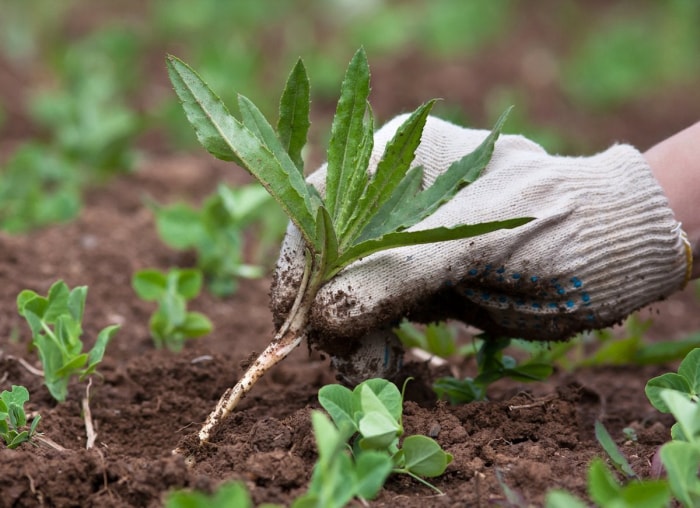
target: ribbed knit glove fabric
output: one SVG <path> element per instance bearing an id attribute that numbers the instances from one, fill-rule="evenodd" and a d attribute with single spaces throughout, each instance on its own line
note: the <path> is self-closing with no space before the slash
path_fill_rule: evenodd
<path id="1" fill-rule="evenodd" d="M 321 288 L 315 302 L 311 322 L 312 333 L 326 338 L 356 338 L 373 330 L 389 327 L 405 316 L 421 322 L 455 317 L 491 333 L 537 340 L 563 340 L 582 330 L 602 328 L 616 323 L 635 310 L 681 289 L 687 281 L 692 260 L 689 245 L 646 161 L 637 149 L 627 145 L 615 145 L 600 154 L 587 157 L 551 156 L 537 144 L 519 135 L 502 135 L 497 142 L 493 156 L 481 177 L 411 230 L 534 216 L 529 224 L 510 230 L 501 230 L 473 238 L 401 248 L 376 253 L 349 266 Z M 489 132 L 463 128 L 430 116 L 413 164 L 424 166 L 424 185 L 431 182 L 455 160 L 474 150 Z M 272 308 L 279 322 L 290 307 L 303 269 L 303 243 L 297 230 L 290 225 L 278 263 L 272 297 Z M 377 131 L 371 169 L 375 168 L 386 144 L 406 116 L 399 116 Z M 311 182 L 322 183 L 325 173 L 323 167 L 309 178 Z"/>

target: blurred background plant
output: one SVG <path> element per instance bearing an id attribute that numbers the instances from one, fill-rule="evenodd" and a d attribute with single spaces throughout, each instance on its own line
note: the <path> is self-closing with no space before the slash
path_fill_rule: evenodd
<path id="1" fill-rule="evenodd" d="M 411 110 L 428 97 L 444 97 L 434 112 L 451 120 L 479 127 L 488 125 L 508 105 L 516 105 L 505 130 L 525 134 L 555 153 L 591 153 L 617 141 L 629 141 L 643 149 L 698 118 L 691 105 L 700 103 L 700 3 L 695 0 L 621 0 L 592 6 L 585 0 L 549 0 L 535 4 L 507 0 L 475 1 L 451 0 L 303 0 L 295 3 L 276 0 L 199 0 L 126 0 L 117 3 L 104 0 L 0 0 L 0 229 L 16 234 L 77 216 L 85 189 L 134 170 L 148 170 L 141 158 L 186 153 L 201 153 L 166 78 L 164 56 L 172 52 L 191 63 L 230 106 L 240 91 L 250 97 L 268 117 L 276 117 L 277 100 L 287 72 L 299 56 L 303 57 L 312 82 L 312 130 L 305 155 L 309 168 L 321 162 L 339 83 L 347 60 L 361 44 L 367 49 L 373 74 L 372 103 L 380 124 L 400 112 Z"/>

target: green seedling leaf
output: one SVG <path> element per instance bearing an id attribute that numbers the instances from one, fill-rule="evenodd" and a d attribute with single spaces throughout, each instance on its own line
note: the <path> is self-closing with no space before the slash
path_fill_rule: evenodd
<path id="1" fill-rule="evenodd" d="M 687 395 L 694 401 L 698 402 L 700 393 L 700 347 L 689 351 L 681 363 L 678 370 L 678 374 L 668 373 L 651 379 L 647 384 L 646 391 L 649 398 L 653 405 L 663 412 L 668 412 L 663 403 L 659 397 L 659 391 L 667 388 L 678 391 Z"/>
<path id="2" fill-rule="evenodd" d="M 679 374 L 673 373 L 667 373 L 660 376 L 650 379 L 645 386 L 645 392 L 652 405 L 658 410 L 664 413 L 671 412 L 661 396 L 661 393 L 666 390 L 672 390 L 684 395 L 691 400 L 691 388 L 687 379 Z"/>
<path id="3" fill-rule="evenodd" d="M 253 508 L 253 504 L 249 494 L 244 484 L 238 482 L 221 485 L 213 495 L 207 495 L 200 492 L 183 490 L 170 493 L 165 500 L 165 508 Z"/>
<path id="4" fill-rule="evenodd" d="M 356 412 L 360 410 L 359 406 L 355 406 L 355 401 L 353 392 L 343 386 L 336 384 L 323 386 L 319 391 L 318 398 L 321 405 L 329 414 L 339 429 L 345 426 L 351 428 L 353 433 L 357 431 Z"/>
<path id="5" fill-rule="evenodd" d="M 81 376 L 81 381 L 89 375 L 95 372 L 96 368 L 102 360 L 108 344 L 120 328 L 120 325 L 111 325 L 100 331 L 93 347 L 90 351 L 88 359 L 88 366 L 84 373 Z"/>
<path id="6" fill-rule="evenodd" d="M 677 422 L 683 435 L 687 441 L 700 445 L 700 406 L 696 403 L 692 402 L 686 395 L 674 390 L 662 390 L 660 396 L 665 405 L 673 415 Z"/>
<path id="7" fill-rule="evenodd" d="M 561 490 L 553 490 L 548 492 L 545 498 L 545 508 L 587 508 L 588 505 L 568 492 Z"/>
<path id="8" fill-rule="evenodd" d="M 378 494 L 392 470 L 393 466 L 391 458 L 385 453 L 369 450 L 363 452 L 357 457 L 356 464 L 357 476 L 356 491 L 356 495 L 364 499 L 373 499 Z"/>
<path id="9" fill-rule="evenodd" d="M 503 377 L 507 377 L 514 380 L 522 382 L 542 381 L 550 377 L 553 372 L 553 367 L 551 364 L 537 363 L 528 363 L 512 368 L 508 368 L 503 371 Z"/>
<path id="10" fill-rule="evenodd" d="M 700 449 L 696 446 L 680 441 L 672 441 L 663 445 L 660 452 L 662 462 L 667 472 L 668 482 L 673 495 L 687 508 L 695 507 L 700 504 L 700 480 L 697 473 L 700 462 Z"/>
<path id="11" fill-rule="evenodd" d="M 277 129 L 280 141 L 299 171 L 303 176 L 304 168 L 302 154 L 302 150 L 307 140 L 307 135 L 310 125 L 309 115 L 310 95 L 310 84 L 303 61 L 299 59 L 289 76 L 280 101 L 279 114 Z"/>
<path id="12" fill-rule="evenodd" d="M 99 335 L 90 354 L 82 352 L 83 344 L 81 340 L 82 330 L 81 322 L 83 317 L 87 295 L 87 287 L 83 286 L 70 290 L 63 281 L 58 281 L 50 287 L 47 297 L 43 297 L 27 290 L 23 291 L 17 296 L 18 313 L 26 318 L 32 332 L 34 345 L 37 349 L 43 366 L 45 384 L 54 398 L 60 402 L 64 401 L 68 392 L 68 385 L 72 376 L 76 375 L 82 379 L 94 372 L 103 355 L 107 343 L 116 331 L 118 327 L 109 327 Z"/>
<path id="13" fill-rule="evenodd" d="M 697 396 L 700 392 L 700 348 L 697 348 L 688 353 L 679 366 L 678 373 L 680 375 L 687 381 L 690 387 L 690 392 L 693 396 Z"/>
<path id="14" fill-rule="evenodd" d="M 700 347 L 700 333 L 695 333 L 683 339 L 670 342 L 662 342 L 647 344 L 637 351 L 635 357 L 635 363 L 642 365 L 659 365 L 671 362 L 685 357 L 694 349 Z"/>
<path id="15" fill-rule="evenodd" d="M 394 383 L 384 379 L 378 378 L 374 378 L 365 381 L 356 387 L 353 392 L 355 399 L 355 405 L 365 412 L 368 408 L 364 403 L 379 404 L 397 422 L 401 421 L 403 399 L 400 392 Z M 370 392 L 376 397 L 370 397 Z"/>
<path id="16" fill-rule="evenodd" d="M 403 320 L 399 327 L 395 328 L 394 332 L 405 347 L 416 347 L 443 358 L 447 358 L 456 352 L 456 335 L 454 329 L 444 322 L 431 323 L 425 326 L 423 330 L 417 328 L 407 320 Z"/>
<path id="17" fill-rule="evenodd" d="M 450 377 L 443 377 L 438 379 L 434 382 L 433 387 L 439 399 L 446 399 L 453 405 L 473 402 L 486 399 L 486 394 L 485 387 L 476 384 L 472 378 L 467 378 L 460 380 Z"/>
<path id="18" fill-rule="evenodd" d="M 132 280 L 132 286 L 139 297 L 147 301 L 156 301 L 167 291 L 167 276 L 158 270 L 152 269 L 137 271 Z"/>
<path id="19" fill-rule="evenodd" d="M 201 289 L 202 283 L 202 275 L 201 271 L 194 269 L 182 269 L 170 274 L 176 279 L 176 290 L 184 299 L 188 300 L 192 299 L 198 295 Z"/>
<path id="20" fill-rule="evenodd" d="M 29 399 L 29 395 L 27 389 L 23 386 L 12 385 L 11 391 L 4 390 L 0 395 L 0 436 L 9 449 L 14 449 L 24 442 L 28 441 L 32 438 L 36 431 L 37 426 L 40 420 L 40 415 L 37 415 L 33 420 L 29 430 L 21 430 L 27 422 L 24 405 Z"/>
<path id="21" fill-rule="evenodd" d="M 621 452 L 605 427 L 600 421 L 596 420 L 595 423 L 595 432 L 596 438 L 606 452 L 617 469 L 626 475 L 631 478 L 637 478 L 636 474 L 632 469 L 628 461 Z"/>
<path id="22" fill-rule="evenodd" d="M 182 333 L 191 338 L 202 336 L 210 333 L 213 328 L 212 322 L 204 315 L 197 312 L 188 312 L 184 322 L 182 325 Z"/>
<path id="23" fill-rule="evenodd" d="M 360 404 L 363 413 L 358 423 L 358 430 L 363 437 L 360 441 L 360 446 L 365 449 L 383 449 L 388 448 L 395 442 L 402 432 L 402 428 L 398 419 L 392 414 L 378 394 L 373 391 L 371 387 L 365 384 L 361 384 L 359 393 L 360 397 Z"/>
<path id="24" fill-rule="evenodd" d="M 220 184 L 215 193 L 207 198 L 200 209 L 196 210 L 185 204 L 175 204 L 167 206 L 151 204 L 160 237 L 167 244 L 176 249 L 194 249 L 197 257 L 197 266 L 202 272 L 210 291 L 218 296 L 227 296 L 236 291 L 238 278 L 256 278 L 264 275 L 264 267 L 245 263 L 244 256 L 249 255 L 255 262 L 267 259 L 269 246 L 281 239 L 288 221 L 273 199 L 261 185 L 253 184 L 235 188 Z M 259 240 L 253 252 L 249 253 L 245 246 L 246 230 L 254 227 Z"/>
<path id="25" fill-rule="evenodd" d="M 80 370 L 87 362 L 88 358 L 88 354 L 84 353 L 72 358 L 54 373 L 57 378 L 65 378 L 69 376 L 72 372 Z"/>
<path id="26" fill-rule="evenodd" d="M 453 459 L 452 455 L 443 451 L 438 443 L 426 436 L 420 435 L 414 435 L 405 438 L 402 444 L 402 449 L 405 469 L 414 474 L 423 477 L 435 477 L 443 474 L 447 466 Z"/>
<path id="27" fill-rule="evenodd" d="M 609 506 L 619 495 L 621 487 L 600 458 L 596 458 L 590 463 L 588 474 L 588 487 L 589 495 L 599 506 Z"/>
<path id="28" fill-rule="evenodd" d="M 165 347 L 173 351 L 180 351 L 184 345 L 185 340 L 202 336 L 210 332 L 213 326 L 210 320 L 202 314 L 197 312 L 187 312 L 187 302 L 199 294 L 202 283 L 202 276 L 201 271 L 194 269 L 173 269 L 166 273 L 155 270 L 143 270 L 135 273 L 132 279 L 132 285 L 138 295 L 146 300 L 154 300 L 159 304 L 149 321 L 149 328 L 156 347 Z"/>

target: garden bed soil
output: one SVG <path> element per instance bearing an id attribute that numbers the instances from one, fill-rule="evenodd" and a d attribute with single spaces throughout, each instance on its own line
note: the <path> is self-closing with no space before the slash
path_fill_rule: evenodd
<path id="1" fill-rule="evenodd" d="M 207 314 L 217 327 L 210 336 L 189 342 L 180 354 L 154 349 L 146 326 L 154 305 L 137 300 L 130 286 L 131 273 L 146 267 L 191 266 L 193 258 L 165 248 L 156 235 L 150 212 L 142 206 L 143 196 L 198 199 L 207 194 L 220 180 L 229 181 L 237 173 L 210 159 L 176 158 L 145 162 L 141 171 L 92 192 L 79 220 L 19 237 L 0 235 L 0 338 L 0 388 L 7 389 L 13 384 L 25 385 L 32 394 L 28 409 L 42 414 L 41 433 L 64 448 L 61 452 L 40 442 L 13 450 L 0 447 L 0 505 L 9 506 L 159 506 L 170 489 L 187 487 L 210 491 L 225 480 L 244 480 L 256 502 L 288 503 L 306 489 L 316 457 L 309 412 L 318 408 L 317 389 L 336 380 L 327 360 L 302 346 L 261 380 L 229 420 L 216 431 L 209 445 L 190 456 L 189 466 L 184 456 L 173 456 L 170 451 L 189 442 L 224 390 L 235 382 L 253 352 L 263 349 L 273 332 L 268 304 L 269 278 L 242 282 L 237 294 L 221 301 L 204 292 L 191 307 Z M 594 421 L 599 418 L 611 431 L 636 470 L 645 477 L 658 446 L 668 439 L 671 420 L 650 407 L 643 394 L 645 381 L 670 367 L 609 367 L 557 373 L 546 382 L 526 385 L 503 381 L 493 387 L 490 401 L 454 407 L 434 400 L 428 387 L 433 376 L 445 374 L 445 368 L 431 368 L 409 356 L 407 372 L 417 377 L 409 386 L 404 419 L 407 435 L 419 433 L 433 436 L 455 458 L 445 474 L 432 482 L 446 494 L 441 496 L 407 477 L 392 477 L 372 506 L 483 506 L 506 500 L 502 482 L 528 502 L 539 506 L 547 489 L 562 487 L 584 496 L 587 464 L 602 452 L 594 436 Z M 35 352 L 28 351 L 30 340 L 26 325 L 16 313 L 13 301 L 21 290 L 29 287 L 42 293 L 59 277 L 72 286 L 89 285 L 84 337 L 89 344 L 101 327 L 114 323 L 122 325 L 93 381 L 90 404 L 97 432 L 96 446 L 88 451 L 80 406 L 84 385 L 72 384 L 67 402 L 56 405 L 39 378 L 18 362 L 19 357 L 40 368 Z M 677 335 L 700 326 L 692 311 L 692 295 L 686 292 L 656 306 L 660 323 L 651 336 L 672 338 L 663 321 L 674 321 Z M 638 441 L 624 441 L 622 431 L 626 426 L 636 430 Z M 473 374 L 473 365 L 453 365 L 462 375 Z"/>

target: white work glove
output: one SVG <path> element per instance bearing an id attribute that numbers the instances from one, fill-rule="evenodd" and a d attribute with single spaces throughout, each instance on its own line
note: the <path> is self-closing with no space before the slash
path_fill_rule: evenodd
<path id="1" fill-rule="evenodd" d="M 376 253 L 349 266 L 319 290 L 312 313 L 310 335 L 326 352 L 342 357 L 344 349 L 366 333 L 395 325 L 403 317 L 423 322 L 449 318 L 459 319 L 495 334 L 545 341 L 566 339 L 580 331 L 610 326 L 646 304 L 662 299 L 682 288 L 688 279 L 692 259 L 688 243 L 645 159 L 634 147 L 619 144 L 591 157 L 550 156 L 539 145 L 519 135 L 502 135 L 496 143 L 493 157 L 481 177 L 411 230 L 525 217 L 537 218 L 524 226 L 461 240 L 398 248 Z M 424 166 L 424 185 L 431 182 L 455 160 L 474 150 L 489 132 L 466 129 L 430 116 L 426 124 L 413 164 Z M 272 309 L 278 323 L 284 318 L 294 297 L 303 268 L 303 242 L 295 226 L 290 226 L 279 258 L 272 294 Z M 385 146 L 407 116 L 396 117 L 377 132 L 370 170 L 374 171 Z M 325 165 L 308 179 L 319 187 L 325 179 Z"/>

